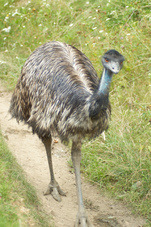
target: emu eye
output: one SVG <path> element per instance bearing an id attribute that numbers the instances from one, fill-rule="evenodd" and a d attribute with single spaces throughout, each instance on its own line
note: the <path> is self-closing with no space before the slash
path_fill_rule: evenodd
<path id="1" fill-rule="evenodd" d="M 119 63 L 122 65 L 123 63 L 123 61 Z"/>
<path id="2" fill-rule="evenodd" d="M 109 61 L 106 57 L 105 60 L 106 62 L 110 62 Z"/>

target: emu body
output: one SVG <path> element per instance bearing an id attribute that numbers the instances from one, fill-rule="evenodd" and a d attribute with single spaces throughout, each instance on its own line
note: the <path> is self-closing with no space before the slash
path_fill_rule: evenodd
<path id="1" fill-rule="evenodd" d="M 121 68 L 124 60 L 123 56 L 114 50 L 110 50 L 103 56 L 102 61 L 104 68 L 101 81 L 99 79 L 96 72 L 88 58 L 84 54 L 74 47 L 63 43 L 54 41 L 45 44 L 36 49 L 30 56 L 25 63 L 22 69 L 21 74 L 12 97 L 9 111 L 13 117 L 14 117 L 19 121 L 23 121 L 32 127 L 33 133 L 37 134 L 44 144 L 47 154 L 50 171 L 51 182 L 48 187 L 46 194 L 50 194 L 51 193 L 54 198 L 59 201 L 61 200 L 60 195 L 66 195 L 61 189 L 55 179 L 53 171 L 51 152 L 51 146 L 52 136 L 56 135 L 59 136 L 62 141 L 72 140 L 72 148 L 71 152 L 76 178 L 77 191 L 79 208 L 75 226 L 91 226 L 84 210 L 80 178 L 81 141 L 84 136 L 94 137 L 100 134 L 108 128 L 108 123 L 110 118 L 111 110 L 109 99 L 109 89 L 113 73 L 118 73 Z"/>
<path id="2" fill-rule="evenodd" d="M 10 113 L 19 121 L 24 121 L 31 126 L 34 133 L 37 133 L 40 138 L 47 137 L 51 135 L 58 134 L 61 140 L 66 140 L 71 139 L 79 133 L 82 137 L 86 135 L 95 136 L 96 133 L 100 133 L 107 128 L 110 111 L 109 104 L 107 111 L 102 113 L 102 117 L 97 120 L 92 120 L 89 116 L 89 112 L 90 100 L 92 95 L 99 85 L 99 80 L 97 74 L 88 58 L 74 47 L 57 42 L 50 42 L 38 48 L 27 60 L 23 68 L 11 102 Z"/>

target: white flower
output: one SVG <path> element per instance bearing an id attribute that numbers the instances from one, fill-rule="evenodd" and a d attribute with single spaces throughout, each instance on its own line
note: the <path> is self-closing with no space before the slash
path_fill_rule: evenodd
<path id="1" fill-rule="evenodd" d="M 93 29 L 94 30 L 98 28 L 96 27 L 95 27 L 91 29 Z"/>
<path id="2" fill-rule="evenodd" d="M 103 31 L 104 30 L 100 30 L 99 33 L 102 33 Z"/>
<path id="3" fill-rule="evenodd" d="M 6 23 L 9 18 L 7 15 L 4 20 Z"/>
<path id="4" fill-rule="evenodd" d="M 13 12 L 12 16 L 19 15 L 21 14 L 17 11 L 19 10 L 17 8 L 14 13 Z"/>
<path id="5" fill-rule="evenodd" d="M 73 25 L 72 22 L 69 26 L 70 27 L 74 26 Z"/>
<path id="6" fill-rule="evenodd" d="M 116 11 L 112 11 L 110 14 L 110 15 L 115 14 Z"/>
<path id="7" fill-rule="evenodd" d="M 5 6 L 9 5 L 8 4 L 8 2 L 3 5 Z"/>
<path id="8" fill-rule="evenodd" d="M 1 30 L 4 31 L 8 33 L 10 32 L 11 28 L 11 26 L 7 27 L 9 28 L 5 28 Z"/>
<path id="9" fill-rule="evenodd" d="M 1 61 L 0 59 L 0 64 L 5 64 L 6 62 L 5 61 Z"/>

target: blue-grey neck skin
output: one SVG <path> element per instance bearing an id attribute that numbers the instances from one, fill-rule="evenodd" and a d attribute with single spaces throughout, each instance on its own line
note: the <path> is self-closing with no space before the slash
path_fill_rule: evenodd
<path id="1" fill-rule="evenodd" d="M 112 78 L 113 73 L 108 69 L 104 68 L 100 83 L 98 90 L 93 94 L 90 100 L 89 115 L 90 118 L 93 119 L 98 119 L 100 115 L 99 115 L 101 112 L 101 110 L 106 110 L 108 108 L 109 102 L 109 91 Z"/>
<path id="2" fill-rule="evenodd" d="M 104 68 L 100 83 L 98 91 L 98 94 L 103 94 L 105 95 L 109 93 L 110 86 L 112 78 L 113 73 L 108 69 Z"/>

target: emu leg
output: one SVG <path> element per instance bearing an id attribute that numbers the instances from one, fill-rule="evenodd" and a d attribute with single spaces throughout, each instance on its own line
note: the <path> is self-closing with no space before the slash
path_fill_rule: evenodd
<path id="1" fill-rule="evenodd" d="M 90 223 L 86 214 L 85 211 L 83 200 L 82 193 L 81 182 L 80 171 L 81 153 L 81 141 L 79 140 L 77 141 L 73 141 L 72 145 L 71 156 L 72 156 L 72 160 L 75 172 L 76 184 L 77 191 L 78 203 L 78 213 L 76 219 L 75 227 L 92 227 L 91 223 Z"/>
<path id="2" fill-rule="evenodd" d="M 65 196 L 66 194 L 64 193 L 55 179 L 53 169 L 52 158 L 51 151 L 51 147 L 52 139 L 51 137 L 47 139 L 46 138 L 42 138 L 42 141 L 44 145 L 46 150 L 47 156 L 50 172 L 50 176 L 51 180 L 49 185 L 48 186 L 47 190 L 44 195 L 46 195 L 51 194 L 55 200 L 56 200 L 60 202 L 61 200 L 61 199 L 60 195 Z"/>

